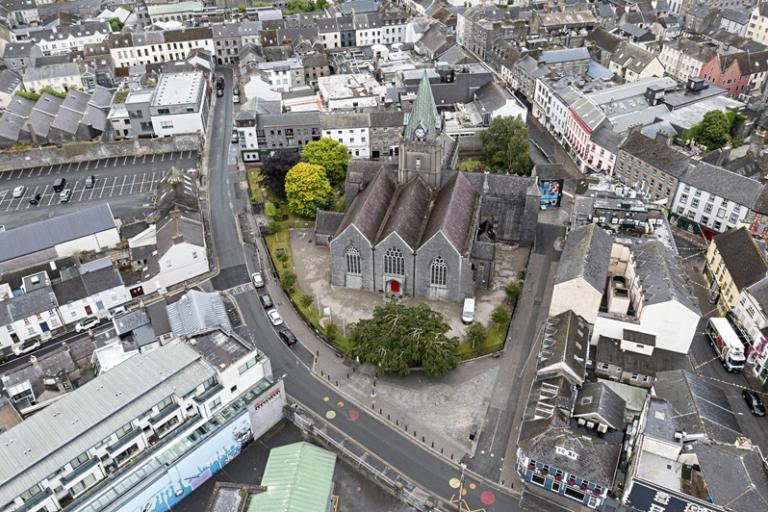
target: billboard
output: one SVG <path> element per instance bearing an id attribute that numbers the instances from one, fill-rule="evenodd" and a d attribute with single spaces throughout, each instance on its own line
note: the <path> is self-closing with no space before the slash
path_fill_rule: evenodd
<path id="1" fill-rule="evenodd" d="M 560 206 L 562 197 L 563 183 L 564 180 L 560 179 L 553 179 L 549 180 L 539 180 L 538 185 L 541 192 L 540 205 L 542 209 L 555 208 Z"/>

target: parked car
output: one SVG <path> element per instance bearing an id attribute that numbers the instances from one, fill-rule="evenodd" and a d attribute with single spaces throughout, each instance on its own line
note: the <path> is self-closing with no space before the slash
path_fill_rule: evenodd
<path id="1" fill-rule="evenodd" d="M 239 141 L 239 136 L 238 132 L 233 130 L 231 139 L 231 143 L 233 144 L 237 144 Z"/>
<path id="2" fill-rule="evenodd" d="M 465 324 L 470 324 L 474 321 L 475 317 L 475 298 L 466 298 L 464 301 L 462 313 L 462 322 Z"/>
<path id="3" fill-rule="evenodd" d="M 260 295 L 260 300 L 264 308 L 267 309 L 272 308 L 274 305 L 272 300 L 269 294 L 262 294 L 264 295 Z"/>
<path id="4" fill-rule="evenodd" d="M 38 205 L 42 197 L 43 196 L 39 193 L 36 193 L 31 199 L 30 197 L 29 204 L 32 205 Z"/>
<path id="5" fill-rule="evenodd" d="M 13 189 L 12 196 L 14 198 L 18 198 L 22 197 L 26 190 L 26 186 L 18 186 Z"/>
<path id="6" fill-rule="evenodd" d="M 270 309 L 267 314 L 273 326 L 277 326 L 283 324 L 283 320 L 282 318 L 276 309 Z"/>
<path id="7" fill-rule="evenodd" d="M 741 393 L 744 399 L 753 415 L 761 417 L 766 415 L 766 409 L 759 396 L 755 391 L 746 389 Z"/>
<path id="8" fill-rule="evenodd" d="M 233 95 L 233 103 L 235 104 L 239 104 L 240 102 L 240 96 L 238 95 Z"/>
<path id="9" fill-rule="evenodd" d="M 296 337 L 292 331 L 286 327 L 284 327 L 278 331 L 279 337 L 287 344 L 285 345 L 291 346 L 297 343 L 298 341 Z"/>
<path id="10" fill-rule="evenodd" d="M 54 192 L 61 192 L 64 188 L 66 183 L 66 179 L 64 178 L 59 178 L 54 181 L 53 188 Z"/>
<path id="11" fill-rule="evenodd" d="M 114 308 L 110 310 L 110 314 L 113 318 L 114 317 L 121 314 L 126 312 L 126 307 L 121 305 Z"/>
<path id="12" fill-rule="evenodd" d="M 20 344 L 13 346 L 12 350 L 13 354 L 18 356 L 26 354 L 32 352 L 42 346 L 39 340 L 30 341 L 28 340 Z"/>
<path id="13" fill-rule="evenodd" d="M 253 283 L 256 288 L 261 288 L 265 285 L 262 274 L 259 272 L 257 272 L 252 274 L 252 279 Z"/>
<path id="14" fill-rule="evenodd" d="M 87 331 L 99 325 L 101 321 L 97 318 L 91 317 L 81 321 L 76 324 L 75 329 L 78 333 Z"/>
<path id="15" fill-rule="evenodd" d="M 90 189 L 94 187 L 96 181 L 96 177 L 92 175 L 86 178 L 85 183 L 85 187 L 86 189 Z"/>
<path id="16" fill-rule="evenodd" d="M 72 194 L 72 190 L 68 188 L 62 191 L 59 196 L 60 198 L 60 203 L 68 203 L 70 199 Z"/>

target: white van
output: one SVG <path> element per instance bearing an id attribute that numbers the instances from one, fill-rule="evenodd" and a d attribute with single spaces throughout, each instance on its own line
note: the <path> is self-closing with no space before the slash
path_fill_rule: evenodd
<path id="1" fill-rule="evenodd" d="M 462 313 L 462 322 L 465 324 L 469 324 L 473 322 L 475 318 L 475 298 L 465 298 Z"/>

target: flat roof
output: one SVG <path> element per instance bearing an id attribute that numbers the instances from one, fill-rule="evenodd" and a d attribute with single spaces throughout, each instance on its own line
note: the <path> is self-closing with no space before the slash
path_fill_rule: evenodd
<path id="1" fill-rule="evenodd" d="M 176 105 L 195 104 L 199 103 L 200 97 L 203 92 L 203 73 L 199 71 L 194 72 L 168 73 L 161 75 L 152 98 L 151 106 L 167 106 Z"/>

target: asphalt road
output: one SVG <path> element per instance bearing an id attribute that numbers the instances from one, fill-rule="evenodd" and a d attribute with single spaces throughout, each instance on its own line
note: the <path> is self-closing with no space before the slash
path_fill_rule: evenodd
<path id="1" fill-rule="evenodd" d="M 235 193 L 236 178 L 229 141 L 232 122 L 231 84 L 232 76 L 230 70 L 222 70 L 225 81 L 225 95 L 216 101 L 213 126 L 210 134 L 209 189 L 213 243 L 222 270 L 237 268 L 242 269 L 241 283 L 247 283 L 250 273 L 259 267 L 254 255 L 244 247 L 237 234 L 235 215 L 246 206 Z M 446 499 L 450 499 L 452 490 L 448 480 L 459 476 L 461 468 L 425 450 L 361 409 L 353 422 L 340 412 L 329 424 L 342 431 L 371 452 L 427 490 Z M 286 375 L 286 387 L 288 394 L 322 417 L 340 401 L 346 399 L 314 377 L 307 366 L 277 337 L 262 308 L 255 291 L 246 287 L 235 296 L 251 338 L 261 350 L 270 357 L 274 376 Z M 493 510 L 511 512 L 522 510 L 517 497 L 499 491 L 477 481 L 473 490 L 467 485 L 466 503 L 474 510 Z M 232 287 L 232 276 L 226 286 Z M 481 503 L 481 495 L 487 503 Z"/>

